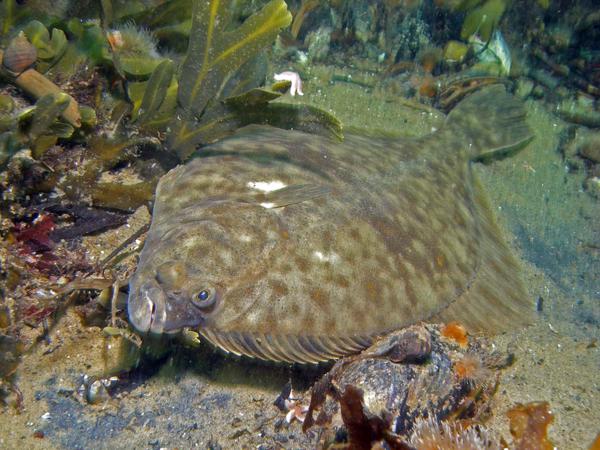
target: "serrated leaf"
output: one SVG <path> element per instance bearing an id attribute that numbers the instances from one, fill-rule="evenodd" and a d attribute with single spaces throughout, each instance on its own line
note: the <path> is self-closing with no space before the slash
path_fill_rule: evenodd
<path id="1" fill-rule="evenodd" d="M 236 120 L 224 105 L 215 104 L 210 117 L 203 117 L 208 104 L 216 99 L 223 85 L 242 64 L 257 55 L 263 47 L 271 43 L 281 29 L 291 23 L 291 15 L 284 0 L 272 0 L 259 11 L 246 19 L 242 25 L 231 31 L 226 31 L 230 16 L 230 3 L 219 0 L 196 1 L 194 3 L 190 41 L 179 81 L 178 98 L 179 109 L 172 124 L 168 142 L 171 149 L 182 158 L 189 156 L 199 142 L 204 142 L 208 138 L 203 137 L 205 129 L 211 132 L 206 136 L 224 136 L 231 132 L 231 126 Z M 218 117 L 220 111 L 225 117 Z M 197 123 L 201 116 L 201 123 Z"/>
<path id="2" fill-rule="evenodd" d="M 174 63 L 170 60 L 165 60 L 158 65 L 153 72 L 147 84 L 140 106 L 139 123 L 142 125 L 150 120 L 156 115 L 164 101 L 172 79 L 174 74 Z"/>
<path id="3" fill-rule="evenodd" d="M 281 29 L 291 23 L 291 15 L 284 0 L 272 0 L 259 11 L 246 19 L 242 25 L 231 31 L 225 31 L 229 22 L 231 9 L 229 3 L 221 0 L 194 1 L 192 28 L 188 50 L 182 69 L 178 98 L 179 103 L 188 117 L 194 115 L 199 118 L 210 100 L 216 97 L 223 82 L 246 61 L 254 56 L 266 45 L 273 41 Z"/>

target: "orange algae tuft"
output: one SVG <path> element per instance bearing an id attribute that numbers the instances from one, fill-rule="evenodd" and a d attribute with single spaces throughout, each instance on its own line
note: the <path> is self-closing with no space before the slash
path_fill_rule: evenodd
<path id="1" fill-rule="evenodd" d="M 460 380 L 467 379 L 479 381 L 489 375 L 489 371 L 483 364 L 480 358 L 475 355 L 468 354 L 454 363 L 454 371 Z"/>
<path id="2" fill-rule="evenodd" d="M 442 336 L 446 338 L 454 341 L 462 347 L 466 347 L 468 343 L 468 338 L 466 328 L 462 325 L 457 322 L 450 322 L 443 327 L 441 331 Z"/>
<path id="3" fill-rule="evenodd" d="M 555 448 L 554 444 L 547 438 L 547 432 L 548 426 L 553 422 L 554 417 L 549 408 L 549 402 L 532 402 L 524 405 L 519 404 L 507 412 L 510 423 L 510 431 L 514 439 L 513 446 L 514 450 L 551 450 Z"/>
<path id="4" fill-rule="evenodd" d="M 438 87 L 436 82 L 434 78 L 430 75 L 425 75 L 422 79 L 419 85 L 419 94 L 424 97 L 433 98 L 437 93 Z"/>

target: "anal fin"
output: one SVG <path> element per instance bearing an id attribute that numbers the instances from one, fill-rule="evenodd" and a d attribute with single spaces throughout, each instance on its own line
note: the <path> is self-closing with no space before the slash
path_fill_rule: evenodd
<path id="1" fill-rule="evenodd" d="M 212 344 L 226 352 L 274 362 L 303 363 L 310 363 L 314 364 L 358 352 L 367 347 L 373 342 L 373 338 L 368 336 L 330 337 L 323 336 L 319 337 L 313 336 L 275 335 L 220 331 L 208 328 L 199 329 L 200 334 Z"/>

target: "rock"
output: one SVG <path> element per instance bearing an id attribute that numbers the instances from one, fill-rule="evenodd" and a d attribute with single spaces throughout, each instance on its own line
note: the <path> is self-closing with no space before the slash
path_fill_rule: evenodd
<path id="1" fill-rule="evenodd" d="M 591 161 L 596 164 L 600 162 L 600 133 L 593 133 L 584 140 L 579 147 L 578 152 L 580 156 Z"/>
<path id="2" fill-rule="evenodd" d="M 428 418 L 436 423 L 451 419 L 469 419 L 476 421 L 482 414 L 496 387 L 495 370 L 508 365 L 509 358 L 494 351 L 484 339 L 473 340 L 465 345 L 443 336 L 444 327 L 436 325 L 415 325 L 382 338 L 361 354 L 342 359 L 313 387 L 310 406 L 304 425 L 305 431 L 314 426 L 322 428 L 323 443 L 335 441 L 334 435 L 345 429 L 352 445 L 365 445 L 382 440 L 392 446 L 409 440 L 418 420 Z M 364 442 L 365 432 L 369 437 Z"/>

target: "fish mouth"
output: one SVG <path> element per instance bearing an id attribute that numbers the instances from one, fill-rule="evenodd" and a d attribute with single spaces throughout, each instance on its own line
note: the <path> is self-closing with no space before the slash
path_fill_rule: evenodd
<path id="1" fill-rule="evenodd" d="M 128 314 L 130 322 L 136 330 L 142 333 L 163 334 L 174 334 L 187 327 L 197 327 L 203 325 L 204 319 L 199 310 L 190 303 L 188 299 L 183 296 L 171 293 L 167 294 L 159 285 L 148 283 L 137 288 L 131 286 L 128 302 Z"/>
<path id="2" fill-rule="evenodd" d="M 166 296 L 160 287 L 144 285 L 138 289 L 131 289 L 128 301 L 128 315 L 130 322 L 136 330 L 142 333 L 149 333 L 161 334 L 165 332 L 164 324 L 166 317 Z"/>

